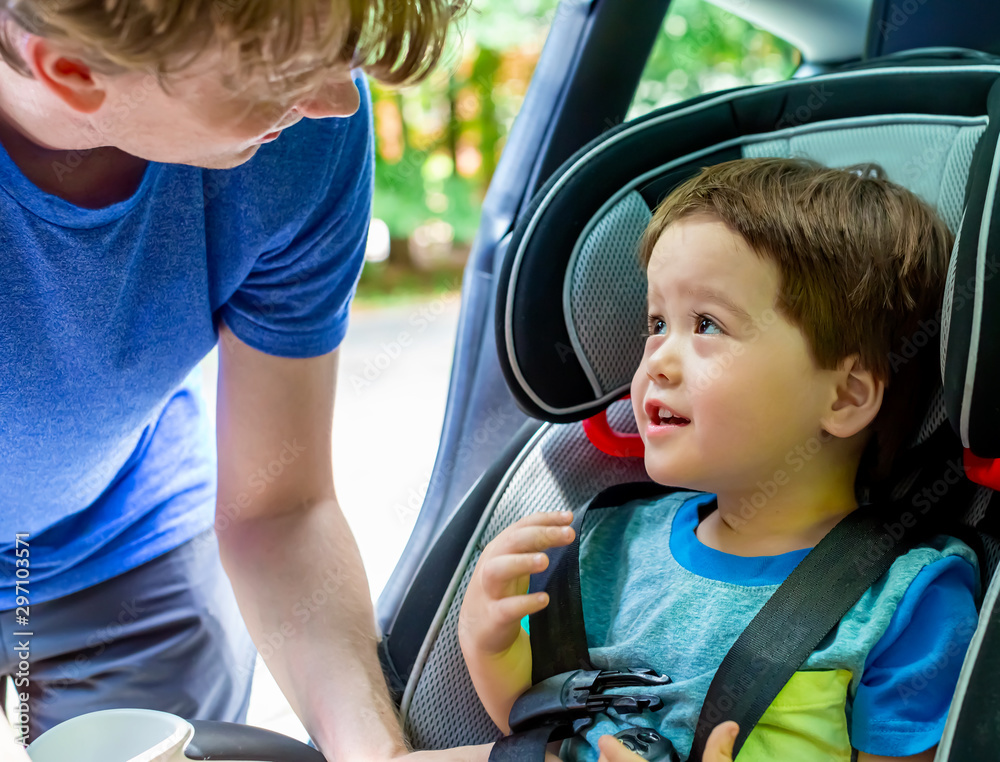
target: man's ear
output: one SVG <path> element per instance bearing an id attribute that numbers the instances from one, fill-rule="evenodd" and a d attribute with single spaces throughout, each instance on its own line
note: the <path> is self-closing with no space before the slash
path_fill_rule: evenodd
<path id="1" fill-rule="evenodd" d="M 872 372 L 861 366 L 859 355 L 855 354 L 843 360 L 836 371 L 832 371 L 834 384 L 832 404 L 821 420 L 821 427 L 829 433 L 840 438 L 848 438 L 863 430 L 874 420 L 881 406 L 885 387 L 884 382 L 875 378 Z"/>
<path id="2" fill-rule="evenodd" d="M 22 48 L 23 57 L 36 79 L 75 111 L 86 114 L 92 114 L 100 108 L 106 97 L 106 92 L 93 77 L 90 67 L 81 60 L 67 56 L 42 37 L 30 35 Z"/>

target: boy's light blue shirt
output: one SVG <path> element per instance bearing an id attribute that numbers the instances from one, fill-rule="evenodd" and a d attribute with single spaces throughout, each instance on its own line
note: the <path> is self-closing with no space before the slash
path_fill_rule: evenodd
<path id="1" fill-rule="evenodd" d="M 648 667 L 671 676 L 671 685 L 644 689 L 663 698 L 663 710 L 639 715 L 600 714 L 585 738 L 573 737 L 563 744 L 562 759 L 597 761 L 597 738 L 631 726 L 653 727 L 673 742 L 683 760 L 689 754 L 695 727 L 708 687 L 725 654 L 777 587 L 808 553 L 807 549 L 770 557 L 740 557 L 713 550 L 697 540 L 698 508 L 716 498 L 712 493 L 679 492 L 602 511 L 586 520 L 580 547 L 581 583 L 587 636 L 594 665 L 600 668 Z M 802 666 L 801 670 L 848 670 L 852 675 L 846 721 L 854 748 L 876 755 L 909 756 L 938 743 L 962 661 L 978 619 L 973 598 L 979 579 L 974 553 L 960 541 L 941 537 L 906 554 L 860 600 Z"/>
<path id="2" fill-rule="evenodd" d="M 301 121 L 241 166 L 229 171 L 150 163 L 134 196 L 97 211 L 78 207 L 34 187 L 0 148 L 0 256 L 5 304 L 0 312 L 0 609 L 14 607 L 14 533 L 30 536 L 30 603 L 40 603 L 96 584 L 173 549 L 213 524 L 217 462 L 213 430 L 189 374 L 217 342 L 220 320 L 240 339 L 258 350 L 282 357 L 310 357 L 333 351 L 345 336 L 350 304 L 363 261 L 373 190 L 373 151 L 370 98 L 364 77 L 358 77 L 361 105 L 353 117 Z M 256 499 L 266 481 L 247 473 L 246 497 Z M 274 459 L 297 443 L 275 443 Z"/>

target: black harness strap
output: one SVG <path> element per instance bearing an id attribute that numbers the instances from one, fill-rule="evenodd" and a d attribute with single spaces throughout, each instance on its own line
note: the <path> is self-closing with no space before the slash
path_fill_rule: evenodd
<path id="1" fill-rule="evenodd" d="M 529 616 L 529 625 L 532 655 L 532 683 L 536 684 L 554 675 L 577 669 L 592 670 L 584 625 L 579 567 L 579 546 L 584 520 L 588 512 L 610 507 L 618 507 L 631 501 L 677 492 L 678 488 L 668 487 L 652 482 L 640 482 L 615 485 L 600 492 L 586 505 L 574 511 L 573 527 L 575 534 L 573 542 L 566 546 L 551 549 L 547 552 L 550 562 L 545 571 L 530 576 L 529 593 L 547 591 L 551 602 L 544 610 Z"/>
<path id="2" fill-rule="evenodd" d="M 667 494 L 678 490 L 651 482 L 639 482 L 615 485 L 599 493 L 586 505 L 574 511 L 572 526 L 575 532 L 574 541 L 568 545 L 547 550 L 549 564 L 543 572 L 530 576 L 529 593 L 544 591 L 549 593 L 550 603 L 545 609 L 529 616 L 530 641 L 532 654 L 532 682 L 534 687 L 559 674 L 592 670 L 584 625 L 579 569 L 579 546 L 584 520 L 588 511 L 623 505 L 631 500 Z M 488 762 L 543 762 L 546 743 L 567 737 L 572 729 L 572 720 L 550 723 L 529 729 L 513 729 L 513 733 L 495 742 Z M 531 700 L 526 695 L 518 706 Z"/>
<path id="3" fill-rule="evenodd" d="M 528 730 L 515 732 L 498 740 L 493 747 L 488 762 L 544 762 L 546 746 L 559 729 L 558 725 L 548 725 Z"/>

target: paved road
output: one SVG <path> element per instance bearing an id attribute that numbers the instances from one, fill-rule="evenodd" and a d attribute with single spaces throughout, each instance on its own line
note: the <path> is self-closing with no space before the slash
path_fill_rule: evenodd
<path id="1" fill-rule="evenodd" d="M 338 497 L 361 550 L 374 600 L 380 593 L 406 543 L 417 514 L 411 506 L 419 506 L 430 477 L 442 425 L 458 317 L 459 294 L 451 294 L 428 300 L 378 310 L 354 308 L 347 337 L 341 348 L 334 422 L 334 471 Z M 259 659 L 247 722 L 303 739 L 307 735 Z M 214 351 L 203 365 L 206 401 L 214 417 L 217 360 Z"/>

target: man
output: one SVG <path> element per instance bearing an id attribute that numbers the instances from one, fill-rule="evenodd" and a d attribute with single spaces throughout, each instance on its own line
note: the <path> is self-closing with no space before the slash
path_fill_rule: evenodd
<path id="1" fill-rule="evenodd" d="M 371 105 L 359 67 L 390 83 L 420 78 L 439 57 L 453 7 L 445 0 L 142 0 L 6 0 L 0 44 L 0 300 L 0 675 L 13 676 L 18 719 L 31 739 L 69 717 L 103 708 L 146 706 L 192 718 L 244 720 L 255 653 L 249 632 L 283 691 L 324 754 L 332 760 L 392 760 L 407 753 L 376 657 L 373 609 L 358 549 L 337 503 L 332 471 L 331 430 L 338 352 L 363 256 L 372 192 Z M 216 456 L 203 408 L 187 374 L 218 342 L 220 360 Z M 412 754 L 419 760 L 487 760 L 488 745 L 470 749 Z M 0 721 L 0 759 L 23 758 L 6 723 Z"/>
<path id="2" fill-rule="evenodd" d="M 370 100 L 359 67 L 390 83 L 419 79 L 438 58 L 453 10 L 447 0 L 143 0 L 7 0 L 0 70 L 0 278 L 0 675 L 15 676 L 15 699 L 26 694 L 28 741 L 69 717 L 97 709 L 127 706 L 161 709 L 192 718 L 244 721 L 255 654 L 246 627 L 312 738 L 331 760 L 391 759 L 407 753 L 376 657 L 373 609 L 358 549 L 337 502 L 332 471 L 331 432 L 338 350 L 363 257 L 371 204 L 373 163 Z M 218 341 L 220 358 L 216 462 L 204 411 L 187 375 Z M 484 748 L 420 758 L 486 759 Z M 13 744 L 7 723 L 0 723 L 0 746 Z"/>

